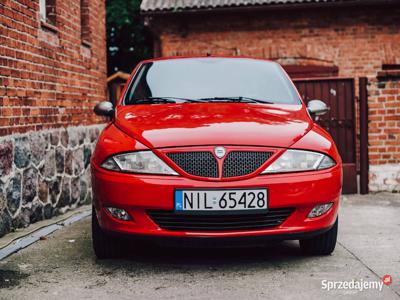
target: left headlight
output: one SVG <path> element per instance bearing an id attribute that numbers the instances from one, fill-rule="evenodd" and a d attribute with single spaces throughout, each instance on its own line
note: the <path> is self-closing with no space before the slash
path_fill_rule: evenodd
<path id="1" fill-rule="evenodd" d="M 108 158 L 102 163 L 101 167 L 108 170 L 127 172 L 140 173 L 153 174 L 176 175 L 180 175 L 171 168 L 151 151 L 137 151 L 139 152 L 134 152 L 122 154 L 118 154 Z"/>
<path id="2" fill-rule="evenodd" d="M 293 172 L 303 171 L 318 170 L 329 168 L 336 164 L 334 160 L 328 156 L 317 152 L 308 151 L 300 150 L 286 150 L 281 156 L 264 170 L 262 174 L 270 173 Z"/>

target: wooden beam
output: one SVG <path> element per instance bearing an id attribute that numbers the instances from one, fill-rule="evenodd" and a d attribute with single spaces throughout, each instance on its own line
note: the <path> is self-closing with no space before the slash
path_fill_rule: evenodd
<path id="1" fill-rule="evenodd" d="M 369 191 L 368 186 L 369 167 L 368 148 L 368 94 L 367 87 L 368 81 L 366 77 L 359 78 L 359 88 L 360 110 L 360 194 L 368 194 Z"/>

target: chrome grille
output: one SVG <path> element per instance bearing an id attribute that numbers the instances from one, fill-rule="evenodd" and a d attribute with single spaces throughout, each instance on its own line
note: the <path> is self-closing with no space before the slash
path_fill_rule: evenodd
<path id="1" fill-rule="evenodd" d="M 215 158 L 210 151 L 194 151 L 192 152 L 182 152 L 168 153 L 167 156 L 184 171 L 187 173 L 195 176 L 213 178 L 219 178 L 218 166 L 217 162 Z"/>
<path id="2" fill-rule="evenodd" d="M 227 156 L 223 164 L 223 177 L 227 178 L 232 177 L 243 176 L 252 173 L 258 169 L 264 162 L 272 156 L 272 152 L 245 151 L 244 151 L 231 151 Z"/>

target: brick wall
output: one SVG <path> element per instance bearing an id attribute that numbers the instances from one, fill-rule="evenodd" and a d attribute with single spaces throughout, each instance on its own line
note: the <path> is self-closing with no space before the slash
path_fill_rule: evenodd
<path id="1" fill-rule="evenodd" d="M 380 72 L 380 77 L 370 80 L 368 87 L 369 99 L 368 97 L 369 113 L 369 155 L 370 167 L 369 186 L 371 191 L 387 190 L 400 192 L 400 71 L 387 72 Z"/>
<path id="2" fill-rule="evenodd" d="M 91 200 L 89 161 L 97 136 L 104 120 L 95 116 L 92 111 L 94 105 L 98 102 L 106 99 L 106 52 L 105 29 L 105 0 L 50 0 L 46 3 L 50 9 L 47 22 L 42 22 L 39 16 L 39 0 L 1 0 L 0 5 L 0 237 L 15 228 L 27 226 L 31 223 L 57 215 Z M 84 8 L 81 15 L 81 2 Z"/>
<path id="3" fill-rule="evenodd" d="M 374 76 L 381 68 L 382 64 L 400 63 L 400 49 L 398 45 L 400 41 L 400 7 L 381 8 L 377 7 L 365 8 L 337 8 L 282 11 L 269 11 L 235 14 L 213 15 L 209 14 L 201 15 L 162 17 L 155 16 L 152 21 L 155 33 L 160 36 L 161 55 L 166 56 L 182 55 L 207 54 L 244 55 L 275 59 L 284 64 L 309 64 L 331 66 L 337 66 L 339 70 L 339 76 L 347 77 Z"/>
<path id="4" fill-rule="evenodd" d="M 358 96 L 358 78 L 366 76 L 372 82 L 369 87 L 371 94 L 370 105 L 370 138 L 371 144 L 370 149 L 371 179 L 377 174 L 377 166 L 386 166 L 397 174 L 400 170 L 398 151 L 400 140 L 398 135 L 400 103 L 398 101 L 399 90 L 395 88 L 399 81 L 387 82 L 384 89 L 379 87 L 383 84 L 376 79 L 384 64 L 394 65 L 400 63 L 400 5 L 386 7 L 382 6 L 358 7 L 279 10 L 271 10 L 217 14 L 212 13 L 184 15 L 154 15 L 150 21 L 153 32 L 159 37 L 160 56 L 221 55 L 246 55 L 276 60 L 284 65 L 312 65 L 338 67 L 338 76 L 355 78 L 355 92 Z M 393 190 L 393 185 L 375 184 L 372 179 L 371 190 Z M 357 158 L 359 155 L 358 101 L 356 107 Z"/>
<path id="5" fill-rule="evenodd" d="M 106 73 L 105 8 L 104 0 L 93 0 L 87 1 L 89 14 L 87 28 L 83 37 L 91 43 L 82 43 L 80 11 L 80 0 L 55 0 L 55 26 L 43 26 L 40 21 L 39 14 L 39 0 L 2 0 L 0 4 L 0 136 L 36 130 L 73 125 L 98 123 L 102 121 L 95 117 L 91 110 L 94 104 L 106 97 Z"/>

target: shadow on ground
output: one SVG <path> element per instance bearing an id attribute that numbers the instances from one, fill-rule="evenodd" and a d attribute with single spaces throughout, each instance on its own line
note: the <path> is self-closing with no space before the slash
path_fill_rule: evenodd
<path id="1" fill-rule="evenodd" d="M 1 270 L 0 268 L 0 289 L 5 288 L 9 288 L 14 286 L 18 286 L 22 280 L 28 277 L 29 275 L 18 271 L 8 270 Z"/>
<path id="2" fill-rule="evenodd" d="M 159 268 L 175 266 L 176 268 L 183 267 L 191 267 L 197 269 L 208 269 L 211 267 L 223 267 L 228 268 L 231 266 L 235 268 L 254 266 L 252 267 L 262 266 L 264 268 L 270 263 L 275 265 L 280 262 L 287 264 L 297 264 L 310 259 L 302 254 L 297 242 L 293 241 L 289 241 L 279 243 L 275 242 L 261 247 L 244 247 L 214 248 L 210 247 L 202 248 L 187 247 L 181 248 L 148 244 L 138 247 L 131 245 L 125 249 L 118 259 L 100 260 L 95 259 L 97 264 L 106 267 L 116 267 L 130 269 L 131 266 L 136 266 L 140 264 L 142 268 L 159 266 Z"/>

